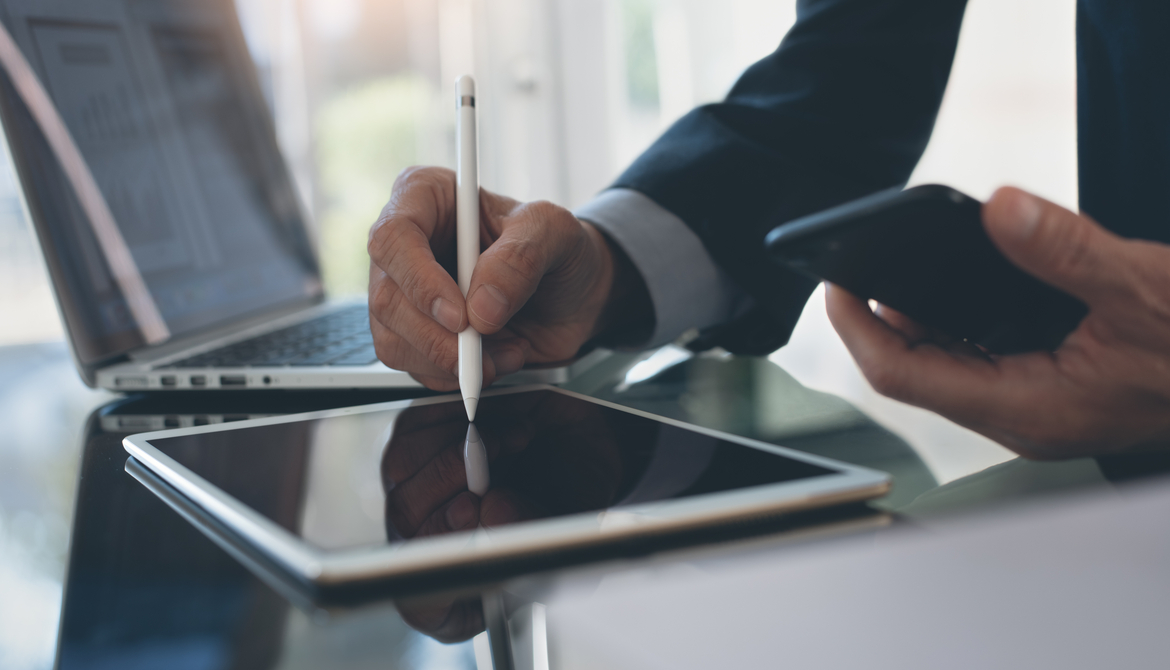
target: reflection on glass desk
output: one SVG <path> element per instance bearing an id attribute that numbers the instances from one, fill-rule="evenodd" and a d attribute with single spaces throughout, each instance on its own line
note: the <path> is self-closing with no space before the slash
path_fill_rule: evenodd
<path id="1" fill-rule="evenodd" d="M 192 667 L 298 667 L 300 660 L 288 650 L 290 644 L 333 634 L 347 635 L 376 621 L 389 630 L 400 630 L 402 648 L 388 648 L 389 634 L 361 638 L 364 645 L 333 652 L 351 655 L 371 654 L 381 659 L 419 647 L 430 649 L 415 630 L 443 643 L 458 642 L 492 627 L 493 620 L 508 640 L 513 634 L 511 620 L 519 611 L 530 617 L 533 603 L 506 594 L 504 585 L 488 584 L 486 593 L 473 587 L 454 592 L 425 593 L 408 600 L 370 604 L 354 609 L 319 607 L 281 579 L 278 571 L 265 571 L 262 558 L 248 553 L 247 548 L 210 541 L 122 471 L 126 459 L 119 442 L 124 432 L 107 433 L 101 427 L 114 412 L 130 417 L 135 409 L 154 410 L 152 398 L 101 409 L 92 419 L 84 452 L 60 635 L 59 668 L 199 661 Z M 850 508 L 798 519 L 806 524 L 868 519 L 874 514 Z M 754 529 L 755 533 L 789 531 L 796 520 L 778 521 Z M 706 542 L 743 537 L 748 528 L 713 534 Z M 668 549 L 677 545 L 641 546 L 633 555 Z M 464 662 L 474 658 L 474 643 L 464 652 Z M 488 645 L 487 654 L 494 654 L 502 644 Z"/>
<path id="2" fill-rule="evenodd" d="M 760 529 L 754 537 L 724 537 L 695 548 L 674 547 L 576 567 L 559 567 L 498 583 L 446 592 L 421 593 L 407 602 L 374 602 L 360 607 L 324 609 L 287 597 L 209 539 L 126 473 L 121 437 L 145 421 L 189 420 L 278 414 L 396 399 L 402 395 L 358 393 L 241 395 L 221 400 L 195 396 L 112 398 L 81 387 L 63 345 L 0 348 L 0 512 L 0 620 L 13 623 L 0 634 L 0 665 L 22 667 L 320 668 L 477 668 L 477 641 L 443 644 L 489 624 L 484 615 L 504 621 L 514 665 L 529 668 L 556 638 L 544 639 L 545 606 L 570 587 L 577 593 L 628 588 L 727 569 L 743 557 L 775 562 L 805 546 L 832 552 L 843 535 L 874 534 L 874 522 L 834 519 L 832 523 Z M 1169 470 L 1170 460 L 1159 454 L 1053 463 L 1009 462 L 938 487 L 930 469 L 909 445 L 837 397 L 804 389 L 780 368 L 764 360 L 709 356 L 684 360 L 628 385 L 624 381 L 635 358 L 575 381 L 574 390 L 644 410 L 890 472 L 895 490 L 872 507 L 894 513 L 893 527 L 918 526 L 946 529 L 951 514 L 994 509 L 1009 515 L 1024 507 L 1021 498 L 1060 500 L 1068 492 L 1121 490 L 1118 481 Z M 481 662 L 490 658 L 492 648 L 479 641 Z M 64 599 L 59 623 L 54 613 Z"/>

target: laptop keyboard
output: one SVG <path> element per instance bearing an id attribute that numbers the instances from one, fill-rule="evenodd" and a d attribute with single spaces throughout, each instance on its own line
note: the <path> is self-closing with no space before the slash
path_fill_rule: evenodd
<path id="1" fill-rule="evenodd" d="M 318 366 L 365 366 L 377 361 L 369 325 L 368 312 L 366 305 L 354 305 L 330 314 L 162 366 L 169 368 Z"/>

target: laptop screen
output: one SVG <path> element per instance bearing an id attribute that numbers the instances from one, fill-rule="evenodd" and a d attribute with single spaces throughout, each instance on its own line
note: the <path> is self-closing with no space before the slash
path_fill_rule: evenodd
<path id="1" fill-rule="evenodd" d="M 86 364 L 124 353 L 147 342 L 121 276 L 140 276 L 170 339 L 267 310 L 319 298 L 321 290 L 315 258 L 292 184 L 278 150 L 269 113 L 260 91 L 231 0 L 76 0 L 47 3 L 40 0 L 0 0 L 3 22 L 45 89 L 101 192 L 131 262 L 116 267 L 109 240 L 88 216 L 41 124 L 7 74 L 0 80 L 0 104 L 9 144 L 78 358 Z"/>

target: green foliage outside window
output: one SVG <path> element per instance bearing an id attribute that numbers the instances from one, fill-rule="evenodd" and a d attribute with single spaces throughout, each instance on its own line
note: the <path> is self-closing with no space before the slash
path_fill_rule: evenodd
<path id="1" fill-rule="evenodd" d="M 319 193 L 320 253 L 323 277 L 327 291 L 333 295 L 365 293 L 368 281 L 368 258 L 366 248 L 368 230 L 389 198 L 394 180 L 401 171 L 417 162 L 418 127 L 427 108 L 431 93 L 423 78 L 411 75 L 401 75 L 364 84 L 330 99 L 319 112 L 316 121 L 316 157 L 319 173 Z"/>
<path id="2" fill-rule="evenodd" d="M 655 0 L 625 0 L 622 4 L 622 21 L 626 67 L 627 93 L 631 104 L 636 107 L 657 108 L 659 104 L 658 77 L 658 67 L 655 50 L 653 26 L 656 4 Z"/>

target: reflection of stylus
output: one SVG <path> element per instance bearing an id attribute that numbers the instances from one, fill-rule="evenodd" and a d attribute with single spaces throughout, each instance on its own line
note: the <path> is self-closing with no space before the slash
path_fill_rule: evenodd
<path id="1" fill-rule="evenodd" d="M 464 449 L 464 458 L 468 490 L 477 495 L 482 496 L 488 491 L 490 483 L 490 476 L 486 449 L 474 424 L 469 424 Z"/>

